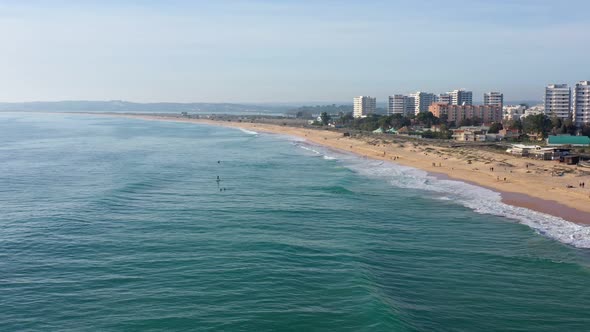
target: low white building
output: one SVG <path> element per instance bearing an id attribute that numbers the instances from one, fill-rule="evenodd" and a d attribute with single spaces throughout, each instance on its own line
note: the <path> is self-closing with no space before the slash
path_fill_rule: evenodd
<path id="1" fill-rule="evenodd" d="M 457 129 L 452 129 L 453 133 L 452 138 L 458 141 L 488 141 L 487 134 L 488 130 L 489 132 L 489 127 L 483 126 L 464 126 Z"/>
<path id="2" fill-rule="evenodd" d="M 521 119 L 533 115 L 545 114 L 545 110 L 543 106 L 544 105 L 536 105 L 525 110 L 524 114 L 521 117 Z"/>
<path id="3" fill-rule="evenodd" d="M 527 108 L 525 105 L 507 105 L 503 107 L 503 119 L 508 121 L 513 120 L 519 119 L 524 115 Z"/>

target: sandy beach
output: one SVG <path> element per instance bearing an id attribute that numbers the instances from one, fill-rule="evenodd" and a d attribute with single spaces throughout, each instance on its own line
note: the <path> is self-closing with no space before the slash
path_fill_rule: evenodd
<path id="1" fill-rule="evenodd" d="M 504 202 L 511 205 L 523 207 L 559 217 L 579 224 L 590 224 L 590 173 L 576 170 L 576 166 L 563 165 L 555 161 L 546 161 L 517 157 L 504 153 L 478 149 L 473 147 L 463 147 L 453 148 L 434 145 L 424 141 L 400 141 L 396 143 L 389 143 L 374 137 L 344 137 L 342 133 L 320 129 L 301 128 L 260 123 L 234 122 L 199 119 L 180 118 L 169 116 L 123 114 L 119 115 L 107 114 L 113 116 L 148 120 L 198 123 L 219 126 L 240 128 L 260 132 L 295 136 L 326 147 L 351 152 L 370 158 L 392 162 L 420 169 L 456 180 L 464 181 L 491 189 L 501 193 Z M 585 188 L 578 187 L 583 181 L 589 186 Z M 562 176 L 552 176 L 556 173 Z"/>

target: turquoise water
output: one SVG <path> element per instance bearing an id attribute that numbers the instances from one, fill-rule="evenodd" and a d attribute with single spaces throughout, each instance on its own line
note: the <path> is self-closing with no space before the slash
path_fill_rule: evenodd
<path id="1" fill-rule="evenodd" d="M 201 125 L 67 115 L 22 115 L 0 113 L 0 331 L 154 331 L 158 330 L 241 331 L 312 331 L 317 330 L 384 331 L 588 331 L 590 327 L 590 251 L 586 247 L 588 230 L 530 211 L 500 205 L 494 193 L 456 182 L 437 180 L 413 169 L 367 160 L 305 144 L 288 138 Z"/>

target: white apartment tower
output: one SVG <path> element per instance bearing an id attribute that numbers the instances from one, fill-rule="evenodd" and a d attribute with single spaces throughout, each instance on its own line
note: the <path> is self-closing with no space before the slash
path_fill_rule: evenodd
<path id="1" fill-rule="evenodd" d="M 451 99 L 451 104 L 454 105 L 472 105 L 472 91 L 467 91 L 463 89 L 459 89 L 448 93 L 450 95 Z"/>
<path id="2" fill-rule="evenodd" d="M 590 124 L 590 81 L 581 81 L 576 84 L 574 89 L 573 96 L 572 104 L 573 108 L 573 119 L 577 127 L 579 127 Z"/>
<path id="3" fill-rule="evenodd" d="M 569 119 L 571 112 L 571 91 L 570 87 L 566 84 L 551 84 L 546 87 L 545 92 L 545 114 L 549 116 L 555 116 L 562 119 Z"/>
<path id="4" fill-rule="evenodd" d="M 415 99 L 415 114 L 418 114 L 424 112 L 428 112 L 429 106 L 435 102 L 436 101 L 435 96 L 434 94 L 425 92 L 418 92 L 412 95 Z"/>
<path id="5" fill-rule="evenodd" d="M 406 95 L 397 94 L 395 95 L 389 96 L 388 115 L 397 114 L 406 115 L 413 114 L 415 109 L 415 103 L 414 98 Z"/>
<path id="6" fill-rule="evenodd" d="M 499 92 L 486 92 L 488 93 L 484 93 L 484 105 L 489 105 L 503 107 L 503 94 Z"/>
<path id="7" fill-rule="evenodd" d="M 366 115 L 374 114 L 376 109 L 376 98 L 368 96 L 360 96 L 354 98 L 354 102 L 353 115 L 356 118 L 362 118 L 368 116 Z"/>

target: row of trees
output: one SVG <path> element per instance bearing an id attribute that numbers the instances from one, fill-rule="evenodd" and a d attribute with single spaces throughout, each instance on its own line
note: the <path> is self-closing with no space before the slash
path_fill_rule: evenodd
<path id="1" fill-rule="evenodd" d="M 336 123 L 355 129 L 366 130 L 368 131 L 380 128 L 387 130 L 392 128 L 397 130 L 403 127 L 412 125 L 421 126 L 426 128 L 430 128 L 435 125 L 444 125 L 449 128 L 452 128 L 460 126 L 477 126 L 482 124 L 481 119 L 464 119 L 459 123 L 457 124 L 453 122 L 448 123 L 445 116 L 439 118 L 430 112 L 424 112 L 414 115 L 404 116 L 400 114 L 386 115 L 388 116 L 373 115 L 363 118 L 353 118 L 352 114 L 348 113 L 336 119 Z"/>
<path id="2" fill-rule="evenodd" d="M 565 120 L 555 117 L 550 118 L 542 113 L 537 115 L 532 115 L 522 119 L 511 120 L 506 122 L 505 126 L 510 129 L 516 129 L 525 134 L 530 134 L 539 135 L 546 137 L 549 135 L 557 135 L 564 134 L 577 135 L 578 129 L 570 118 Z M 581 127 L 582 135 L 590 135 L 590 126 L 586 126 L 582 128 Z"/>
<path id="3" fill-rule="evenodd" d="M 424 112 L 417 115 L 404 116 L 400 114 L 386 115 L 371 115 L 364 118 L 354 118 L 350 112 L 345 113 L 340 113 L 338 117 L 334 119 L 335 123 L 349 128 L 366 131 L 373 131 L 379 128 L 384 130 L 388 130 L 392 128 L 397 130 L 403 127 L 414 125 L 430 128 L 435 125 L 441 125 L 438 131 L 428 131 L 422 135 L 427 138 L 450 138 L 450 128 L 465 126 L 477 126 L 482 125 L 482 120 L 477 118 L 471 119 L 463 119 L 457 124 L 453 122 L 448 123 L 445 117 L 437 118 L 430 112 Z M 550 118 L 543 114 L 527 116 L 526 118 L 507 121 L 503 123 L 494 123 L 490 125 L 489 133 L 497 133 L 504 128 L 519 130 L 520 133 L 545 137 L 549 135 L 569 134 L 574 135 L 578 133 L 578 129 L 571 119 L 562 120 L 556 117 Z M 322 112 L 320 116 L 321 124 L 326 125 L 333 119 L 328 112 Z M 580 129 L 582 135 L 590 136 L 590 126 L 587 125 Z"/>

